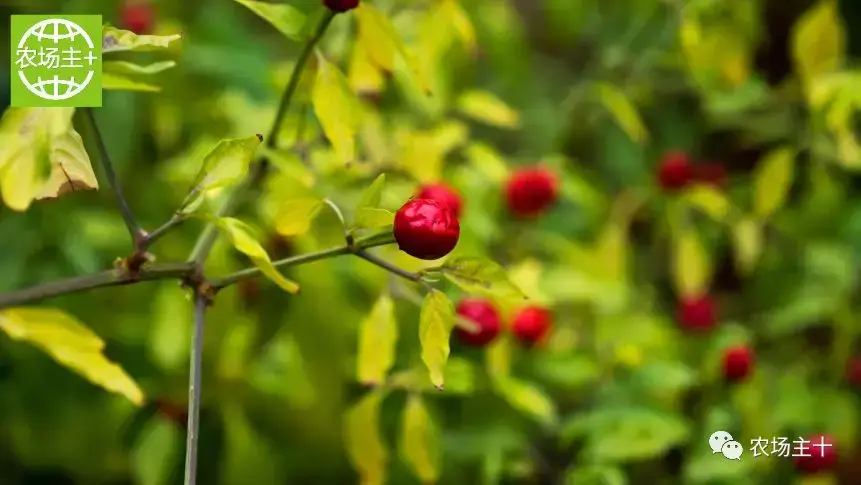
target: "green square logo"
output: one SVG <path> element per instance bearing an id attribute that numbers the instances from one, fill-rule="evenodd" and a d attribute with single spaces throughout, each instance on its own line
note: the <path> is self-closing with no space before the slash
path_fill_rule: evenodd
<path id="1" fill-rule="evenodd" d="M 98 15 L 11 15 L 11 107 L 102 107 L 102 17 Z"/>

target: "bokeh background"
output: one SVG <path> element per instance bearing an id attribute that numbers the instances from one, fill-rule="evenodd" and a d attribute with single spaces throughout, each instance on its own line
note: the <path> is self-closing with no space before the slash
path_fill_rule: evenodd
<path id="1" fill-rule="evenodd" d="M 337 17 L 321 48 L 340 65 L 370 112 L 359 131 L 359 160 L 346 165 L 332 156 L 302 89 L 285 126 L 280 174 L 239 216 L 257 226 L 273 259 L 337 245 L 343 236 L 337 218 L 323 211 L 305 235 L 284 238 L 275 232 L 271 214 L 297 192 L 313 191 L 349 208 L 379 172 L 389 174 L 383 205 L 394 210 L 423 182 L 443 179 L 460 191 L 465 204 L 459 253 L 488 256 L 502 264 L 527 295 L 555 313 L 553 332 L 539 347 L 522 348 L 506 333 L 489 349 L 468 349 L 453 339 L 448 389 L 421 394 L 437 438 L 431 475 L 446 484 L 708 484 L 859 483 L 858 426 L 861 365 L 852 363 L 858 349 L 858 273 L 861 250 L 860 151 L 854 114 L 861 101 L 855 59 L 861 48 L 861 2 L 826 0 L 461 0 L 467 24 L 434 13 L 442 1 L 376 0 L 430 73 L 436 94 L 423 98 L 405 75 L 361 72 L 349 61 L 357 36 L 353 13 Z M 389 450 L 388 484 L 424 482 L 403 457 L 402 415 L 407 395 L 395 388 L 385 396 L 379 419 L 357 437 L 344 434 L 344 415 L 368 390 L 355 379 L 357 329 L 382 291 L 392 289 L 400 335 L 395 373 L 419 366 L 415 290 L 357 258 L 340 258 L 286 271 L 304 290 L 293 297 L 263 279 L 238 285 L 220 294 L 206 324 L 199 484 L 356 483 L 356 449 L 371 449 L 377 430 Z M 163 485 L 182 482 L 191 303 L 175 282 L 152 282 L 45 301 L 76 316 L 107 342 L 106 353 L 138 382 L 148 398 L 143 408 L 96 387 L 29 345 L 0 335 L 0 483 L 7 485 Z M 300 46 L 238 3 L 226 0 L 150 1 L 153 33 L 183 33 L 183 40 L 166 54 L 138 54 L 139 63 L 172 58 L 178 66 L 147 79 L 161 92 L 107 92 L 97 118 L 133 209 L 147 229 L 163 223 L 183 199 L 206 148 L 219 138 L 266 133 Z M 104 269 L 128 252 L 128 237 L 109 190 L 38 203 L 24 214 L 0 206 L 0 292 Z M 799 474 L 791 458 L 744 456 L 736 463 L 711 453 L 706 437 L 722 428 L 748 446 L 750 439 L 828 434 L 838 452 L 840 465 L 812 479 Z M 562 190 L 557 206 L 535 220 L 519 221 L 506 212 L 502 188 L 511 169 L 540 163 L 556 171 Z M 123 28 L 122 3 L 92 0 L 2 0 L 0 13 L 96 13 Z M 658 177 L 667 153 L 682 153 L 695 164 L 721 167 L 726 172 L 698 191 L 667 191 Z M 695 332 L 678 320 L 682 289 L 693 280 L 707 282 L 706 295 L 720 317 L 704 331 Z M 153 248 L 159 261 L 184 260 L 203 224 L 191 220 Z M 739 382 L 726 382 L 721 358 L 728 347 L 744 345 L 755 355 L 750 374 Z M 250 264 L 222 240 L 209 259 L 207 274 L 225 274 Z M 493 372 L 509 372 L 522 386 L 504 393 L 487 383 Z M 411 270 L 422 264 L 391 249 L 379 254 Z M 320 8 L 318 0 L 287 1 L 308 14 Z M 2 68 L 0 96 L 8 103 L 8 67 Z M 777 200 L 773 212 L 757 213 L 762 199 Z M 496 98 L 467 102 L 463 95 L 478 91 Z M 454 301 L 464 294 L 442 284 Z"/>

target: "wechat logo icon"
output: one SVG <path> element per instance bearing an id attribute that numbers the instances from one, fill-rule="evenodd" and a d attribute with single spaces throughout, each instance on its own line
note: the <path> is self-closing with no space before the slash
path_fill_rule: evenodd
<path id="1" fill-rule="evenodd" d="M 14 15 L 12 19 L 11 39 L 12 55 L 12 107 L 101 107 L 101 17 L 88 15 L 54 16 Z"/>

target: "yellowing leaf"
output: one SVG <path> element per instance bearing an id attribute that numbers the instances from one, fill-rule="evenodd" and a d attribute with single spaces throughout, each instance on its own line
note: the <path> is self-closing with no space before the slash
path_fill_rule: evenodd
<path id="1" fill-rule="evenodd" d="M 729 200 L 724 194 L 713 187 L 704 185 L 698 185 L 686 192 L 685 197 L 692 205 L 704 212 L 715 221 L 720 222 L 725 222 L 731 208 Z"/>
<path id="2" fill-rule="evenodd" d="M 102 72 L 102 89 L 109 90 L 131 91 L 150 92 L 157 92 L 161 91 L 161 87 L 151 84 L 135 80 L 129 77 L 125 74 L 110 72 Z"/>
<path id="3" fill-rule="evenodd" d="M 143 75 L 151 75 L 159 73 L 177 66 L 175 61 L 161 61 L 146 65 L 141 65 L 126 61 L 104 61 L 102 64 L 103 73 L 108 72 L 120 74 Z"/>
<path id="4" fill-rule="evenodd" d="M 594 251 L 595 262 L 599 263 L 595 267 L 598 276 L 605 281 L 617 283 L 627 282 L 629 242 L 627 228 L 615 220 L 611 220 L 607 223 L 596 241 Z"/>
<path id="5" fill-rule="evenodd" d="M 557 422 L 558 418 L 556 407 L 552 400 L 538 388 L 528 383 L 509 377 L 508 378 L 500 379 L 495 382 L 495 387 L 498 393 L 514 408 L 531 416 L 544 425 L 551 426 Z"/>
<path id="6" fill-rule="evenodd" d="M 137 385 L 120 366 L 110 361 L 103 355 L 104 343 L 98 336 L 73 317 L 58 309 L 40 308 L 9 308 L 0 312 L 0 328 L 15 340 L 27 341 L 43 349 L 59 363 L 78 373 L 95 384 L 125 397 L 135 404 L 140 405 L 143 401 L 143 393 Z"/>
<path id="7" fill-rule="evenodd" d="M 222 140 L 205 156 L 193 183 L 191 190 L 181 206 L 180 211 L 184 213 L 192 212 L 199 207 L 204 193 L 220 188 L 230 186 L 242 180 L 246 175 L 255 152 L 262 141 L 261 134 L 248 137 Z"/>
<path id="8" fill-rule="evenodd" d="M 436 141 L 437 146 L 443 156 L 447 154 L 452 150 L 460 146 L 468 140 L 469 134 L 469 129 L 464 123 L 457 121 L 447 121 L 437 127 L 433 130 L 433 135 Z"/>
<path id="9" fill-rule="evenodd" d="M 676 236 L 673 258 L 673 269 L 675 288 L 679 295 L 688 296 L 698 296 L 703 294 L 708 288 L 711 276 L 710 260 L 694 228 L 684 228 Z"/>
<path id="10" fill-rule="evenodd" d="M 357 361 L 357 377 L 360 383 L 378 385 L 384 382 L 389 371 L 395 362 L 398 328 L 394 311 L 394 303 L 391 297 L 384 293 L 378 298 L 370 313 L 362 322 L 359 327 L 359 341 Z"/>
<path id="11" fill-rule="evenodd" d="M 264 275 L 275 283 L 285 291 L 294 294 L 299 292 L 298 284 L 285 278 L 273 265 L 270 258 L 260 243 L 252 235 L 253 231 L 246 223 L 234 218 L 225 217 L 216 219 L 216 224 L 228 237 L 235 249 L 248 256 Z"/>
<path id="12" fill-rule="evenodd" d="M 795 176 L 795 159 L 796 153 L 794 149 L 787 147 L 776 149 L 765 156 L 756 169 L 755 179 L 754 213 L 761 218 L 767 218 L 780 209 L 787 197 Z"/>
<path id="13" fill-rule="evenodd" d="M 282 3 L 275 4 L 249 0 L 234 0 L 244 6 L 268 22 L 287 37 L 293 40 L 301 40 L 301 33 L 306 21 L 306 17 L 304 13 L 288 4 Z"/>
<path id="14" fill-rule="evenodd" d="M 816 4 L 807 10 L 799 19 L 793 28 L 792 37 L 792 54 L 796 70 L 808 89 L 816 76 L 834 71 L 843 63 L 846 47 L 846 35 L 843 24 L 839 16 L 837 0 L 819 0 Z"/>
<path id="15" fill-rule="evenodd" d="M 403 459 L 411 468 L 422 483 L 428 484 L 437 483 L 439 476 L 439 461 L 440 457 L 439 442 L 439 434 L 426 408 L 421 396 L 417 394 L 410 394 L 407 399 L 402 420 L 400 447 Z"/>
<path id="16" fill-rule="evenodd" d="M 363 43 L 357 42 L 353 45 L 348 72 L 348 79 L 350 87 L 357 93 L 377 93 L 381 91 L 385 84 L 385 79 L 377 66 L 372 63 L 366 50 Z"/>
<path id="17" fill-rule="evenodd" d="M 455 30 L 462 41 L 469 51 L 474 52 L 477 48 L 476 33 L 471 20 L 460 4 L 457 0 L 442 0 L 440 7 L 443 16 Z"/>
<path id="18" fill-rule="evenodd" d="M 525 299 L 525 294 L 509 280 L 506 270 L 494 262 L 485 259 L 468 257 L 455 257 L 447 260 L 441 267 L 444 276 L 466 292 L 493 298 L 506 299 Z"/>
<path id="19" fill-rule="evenodd" d="M 421 354 L 422 359 L 429 371 L 431 381 L 436 388 L 442 390 L 444 386 L 444 376 L 446 363 L 450 352 L 449 339 L 454 323 L 454 307 L 452 303 L 444 293 L 434 289 L 427 294 L 423 302 L 421 309 L 419 327 L 419 336 L 422 349 Z"/>
<path id="20" fill-rule="evenodd" d="M 315 113 L 326 137 L 329 141 L 341 162 L 348 163 L 355 161 L 355 137 L 359 125 L 360 109 L 358 102 L 347 81 L 336 65 L 328 62 L 318 53 L 318 68 L 316 80 L 311 95 Z"/>
<path id="21" fill-rule="evenodd" d="M 632 140 L 638 143 L 644 143 L 648 138 L 648 133 L 645 127 L 636 108 L 622 91 L 614 86 L 607 84 L 600 84 L 597 86 L 599 99 L 602 104 L 611 114 L 619 125 Z"/>
<path id="22" fill-rule="evenodd" d="M 751 218 L 743 218 L 737 222 L 733 228 L 733 239 L 735 260 L 736 266 L 740 274 L 745 275 L 749 274 L 754 268 L 761 254 L 763 247 L 763 236 L 762 227 L 759 222 Z"/>
<path id="23" fill-rule="evenodd" d="M 380 67 L 389 72 L 394 72 L 398 58 L 403 61 L 419 86 L 425 92 L 429 92 L 430 88 L 427 78 L 420 64 L 406 47 L 390 19 L 371 4 L 363 1 L 356 10 L 359 29 L 358 40 L 368 52 L 370 58 Z"/>
<path id="24" fill-rule="evenodd" d="M 171 43 L 180 39 L 182 35 L 138 35 L 130 31 L 125 30 L 121 30 L 111 26 L 104 26 L 102 34 L 102 50 L 103 54 L 114 52 L 131 51 L 141 52 L 158 50 L 168 48 Z"/>
<path id="25" fill-rule="evenodd" d="M 465 155 L 470 164 L 474 166 L 490 179 L 495 182 L 502 183 L 508 176 L 508 165 L 499 153 L 493 147 L 481 142 L 473 142 L 465 148 Z"/>
<path id="26" fill-rule="evenodd" d="M 386 395 L 385 390 L 379 389 L 365 394 L 360 401 L 347 411 L 345 415 L 345 445 L 348 456 L 354 467 L 360 474 L 362 484 L 373 485 L 383 485 L 386 481 L 388 461 L 388 453 L 387 448 L 380 434 L 380 409 L 382 402 Z"/>
<path id="27" fill-rule="evenodd" d="M 295 236 L 307 233 L 314 219 L 322 207 L 324 203 L 322 199 L 315 197 L 305 197 L 303 198 L 289 200 L 280 204 L 279 211 L 276 216 L 275 224 L 278 234 L 286 236 Z"/>
<path id="28" fill-rule="evenodd" d="M 465 93 L 461 95 L 457 102 L 458 111 L 474 119 L 497 127 L 513 129 L 520 126 L 520 115 L 501 100 L 491 93 L 485 91 L 473 90 Z"/>
<path id="29" fill-rule="evenodd" d="M 366 208 L 358 209 L 355 220 L 355 228 L 372 229 L 393 225 L 395 214 L 388 210 L 376 208 Z"/>
<path id="30" fill-rule="evenodd" d="M 399 165 L 419 182 L 431 182 L 440 179 L 442 172 L 444 160 L 443 153 L 436 141 L 434 134 L 422 132 L 405 132 L 400 134 L 400 143 Z"/>
<path id="31" fill-rule="evenodd" d="M 495 340 L 488 348 L 485 354 L 486 365 L 489 377 L 494 381 L 504 379 L 510 376 L 512 361 L 512 341 L 508 334 L 504 334 Z"/>

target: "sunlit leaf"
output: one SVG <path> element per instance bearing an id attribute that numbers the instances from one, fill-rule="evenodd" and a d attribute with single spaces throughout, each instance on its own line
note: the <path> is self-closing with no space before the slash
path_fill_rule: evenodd
<path id="1" fill-rule="evenodd" d="M 362 193 L 359 201 L 355 209 L 370 208 L 378 208 L 382 199 L 382 191 L 386 182 L 386 174 L 380 174 Z"/>
<path id="2" fill-rule="evenodd" d="M 470 52 L 474 52 L 477 48 L 477 43 L 475 29 L 471 20 L 461 5 L 457 0 L 443 0 L 440 5 L 440 9 L 443 16 L 455 30 L 463 43 Z"/>
<path id="3" fill-rule="evenodd" d="M 131 459 L 131 471 L 136 480 L 141 485 L 161 485 L 169 481 L 176 465 L 179 451 L 179 445 L 182 441 L 183 435 L 180 429 L 174 423 L 159 418 L 149 420 L 141 432 L 140 436 L 135 444 Z"/>
<path id="4" fill-rule="evenodd" d="M 717 222 L 724 222 L 729 214 L 731 207 L 730 202 L 724 194 L 713 187 L 704 185 L 698 185 L 686 192 L 685 197 L 692 205 L 706 214 Z"/>
<path id="5" fill-rule="evenodd" d="M 506 270 L 496 263 L 492 261 L 480 258 L 466 257 L 449 258 L 442 266 L 441 269 L 446 278 L 468 293 L 503 299 L 525 299 L 524 294 L 509 278 Z"/>
<path id="6" fill-rule="evenodd" d="M 544 393 L 532 384 L 509 377 L 495 380 L 495 388 L 504 399 L 514 408 L 529 415 L 544 425 L 551 426 L 557 422 L 558 418 L 556 407 L 551 398 Z"/>
<path id="7" fill-rule="evenodd" d="M 103 72 L 102 77 L 102 89 L 109 90 L 129 91 L 152 92 L 157 92 L 161 91 L 161 87 L 156 85 L 135 80 L 124 73 L 108 72 Z"/>
<path id="8" fill-rule="evenodd" d="M 419 86 L 425 92 L 430 92 L 430 86 L 421 65 L 412 53 L 406 47 L 390 19 L 369 2 L 362 2 L 356 10 L 359 29 L 358 40 L 368 52 L 370 58 L 381 68 L 389 72 L 394 72 L 396 67 L 396 61 L 400 59 L 405 64 Z"/>
<path id="9" fill-rule="evenodd" d="M 690 296 L 700 296 L 707 290 L 710 283 L 711 271 L 709 257 L 704 248 L 698 234 L 694 228 L 684 228 L 675 237 L 673 260 L 673 272 L 675 288 L 679 295 Z"/>
<path id="10" fill-rule="evenodd" d="M 439 433 L 427 410 L 420 394 L 410 394 L 407 399 L 402 418 L 400 448 L 403 459 L 410 467 L 422 483 L 437 483 L 439 476 L 439 462 L 440 458 L 439 439 Z"/>
<path id="11" fill-rule="evenodd" d="M 754 185 L 754 213 L 761 218 L 767 218 L 782 207 L 788 195 L 795 176 L 795 159 L 796 153 L 794 149 L 784 146 L 771 152 L 761 161 L 756 170 Z"/>
<path id="12" fill-rule="evenodd" d="M 604 463 L 619 463 L 646 460 L 661 456 L 675 446 L 685 443 L 689 438 L 691 433 L 690 424 L 675 415 L 646 408 L 623 408 L 600 410 L 585 414 L 580 414 L 572 421 L 568 423 L 563 434 L 569 435 L 579 433 L 585 433 L 587 437 L 586 446 L 583 452 L 592 459 Z"/>
<path id="13" fill-rule="evenodd" d="M 512 360 L 513 343 L 510 337 L 506 333 L 493 341 L 485 353 L 485 357 L 487 372 L 491 379 L 496 380 L 504 379 L 509 377 L 511 372 Z"/>
<path id="14" fill-rule="evenodd" d="M 111 73 L 133 75 L 153 75 L 170 69 L 176 66 L 176 61 L 162 61 L 144 65 L 137 64 L 126 61 L 104 61 L 102 64 L 103 73 Z"/>
<path id="15" fill-rule="evenodd" d="M 180 34 L 162 36 L 160 35 L 138 35 L 130 31 L 118 29 L 114 27 L 106 25 L 103 29 L 102 36 L 102 51 L 104 55 L 112 52 L 133 51 L 139 52 L 144 51 L 152 51 L 168 48 L 172 42 L 182 39 Z"/>
<path id="16" fill-rule="evenodd" d="M 495 182 L 500 183 L 506 179 L 508 175 L 508 166 L 506 162 L 498 152 L 489 145 L 481 142 L 474 142 L 466 147 L 464 155 L 471 164 L 483 173 L 487 177 Z"/>
<path id="17" fill-rule="evenodd" d="M 442 390 L 444 386 L 445 367 L 450 353 L 449 337 L 454 324 L 454 306 L 445 294 L 437 290 L 431 290 L 426 296 L 421 308 L 419 327 L 419 336 L 422 349 L 421 354 L 422 360 L 428 369 L 431 381 L 435 387 Z"/>
<path id="18" fill-rule="evenodd" d="M 369 485 L 383 485 L 386 481 L 388 462 L 388 451 L 380 433 L 380 409 L 382 402 L 386 395 L 386 390 L 378 389 L 365 394 L 360 401 L 348 410 L 345 416 L 345 444 L 348 456 L 354 467 L 359 473 L 362 479 L 361 483 Z"/>
<path id="19" fill-rule="evenodd" d="M 840 67 L 845 57 L 846 43 L 846 35 L 843 24 L 839 16 L 837 0 L 819 0 L 816 4 L 809 8 L 797 21 L 793 28 L 792 35 L 792 55 L 796 71 L 804 82 L 809 86 L 815 77 L 835 70 Z"/>
<path id="20" fill-rule="evenodd" d="M 227 236 L 234 248 L 248 256 L 264 275 L 275 283 L 286 292 L 294 294 L 299 293 L 299 285 L 285 278 L 273 265 L 270 258 L 264 248 L 252 235 L 254 231 L 245 223 L 235 218 L 223 217 L 215 220 L 216 224 Z"/>
<path id="21" fill-rule="evenodd" d="M 354 162 L 355 157 L 355 138 L 359 124 L 360 112 L 360 107 L 356 98 L 347 81 L 336 65 L 325 60 L 319 52 L 317 56 L 318 62 L 317 75 L 311 95 L 314 111 L 326 137 L 332 145 L 341 162 L 346 163 Z"/>
<path id="22" fill-rule="evenodd" d="M 648 137 L 648 133 L 644 124 L 636 108 L 624 93 L 614 86 L 606 84 L 600 84 L 597 86 L 599 99 L 602 104 L 612 115 L 616 121 L 630 138 L 637 143 L 644 143 Z"/>
<path id="23" fill-rule="evenodd" d="M 122 368 L 107 359 L 103 353 L 105 344 L 98 336 L 73 317 L 58 309 L 42 308 L 10 308 L 0 311 L 0 328 L 15 340 L 27 341 L 43 349 L 58 362 L 83 376 L 95 384 L 125 397 L 135 404 L 140 405 L 143 401 L 143 392 Z"/>
<path id="24" fill-rule="evenodd" d="M 358 209 L 355 219 L 355 227 L 360 228 L 371 229 L 389 226 L 394 223 L 395 214 L 385 209 L 373 208 L 366 208 Z"/>
<path id="25" fill-rule="evenodd" d="M 266 3 L 261 1 L 245 0 L 234 0 L 238 3 L 246 7 L 259 16 L 268 22 L 284 35 L 293 40 L 301 40 L 301 33 L 306 21 L 306 17 L 304 13 L 289 4 L 283 3 Z"/>
<path id="26" fill-rule="evenodd" d="M 596 275 L 605 281 L 619 283 L 627 281 L 628 275 L 628 264 L 630 245 L 627 227 L 616 221 L 612 220 L 606 223 L 595 243 L 593 261 L 598 263 L 594 268 Z"/>
<path id="27" fill-rule="evenodd" d="M 353 46 L 348 71 L 348 79 L 350 87 L 357 93 L 377 93 L 381 91 L 385 84 L 385 79 L 379 68 L 371 62 L 370 58 L 363 44 L 356 42 Z"/>
<path id="28" fill-rule="evenodd" d="M 393 299 L 385 292 L 377 300 L 370 313 L 362 322 L 359 327 L 357 366 L 357 377 L 360 383 L 377 385 L 383 383 L 389 371 L 395 363 L 396 347 L 398 336 L 398 327 L 395 318 Z"/>
<path id="29" fill-rule="evenodd" d="M 763 249 L 763 229 L 759 222 L 751 218 L 743 218 L 735 223 L 732 234 L 733 238 L 734 252 L 736 267 L 742 275 L 748 274 L 752 271 L 758 260 Z"/>
<path id="30" fill-rule="evenodd" d="M 280 203 L 275 222 L 277 233 L 284 236 L 292 236 L 301 235 L 307 233 L 311 226 L 311 224 L 320 211 L 324 204 L 323 200 L 317 197 L 305 197 L 301 198 L 289 200 Z"/>
<path id="31" fill-rule="evenodd" d="M 402 132 L 399 137 L 400 152 L 398 161 L 401 167 L 421 183 L 436 181 L 441 177 L 444 163 L 444 155 L 434 133 L 420 132 Z"/>
<path id="32" fill-rule="evenodd" d="M 222 140 L 205 156 L 193 183 L 192 188 L 181 207 L 180 212 L 190 212 L 198 207 L 203 195 L 208 191 L 233 185 L 242 180 L 247 173 L 255 152 L 262 142 L 261 134 L 248 137 Z"/>
<path id="33" fill-rule="evenodd" d="M 457 101 L 458 110 L 462 113 L 476 120 L 487 124 L 504 128 L 513 129 L 520 126 L 520 115 L 492 93 L 486 91 L 474 90 L 463 93 Z"/>
<path id="34" fill-rule="evenodd" d="M 446 121 L 433 130 L 437 145 L 442 155 L 446 155 L 452 150 L 462 145 L 468 140 L 469 134 L 469 129 L 464 123 L 457 121 Z"/>

